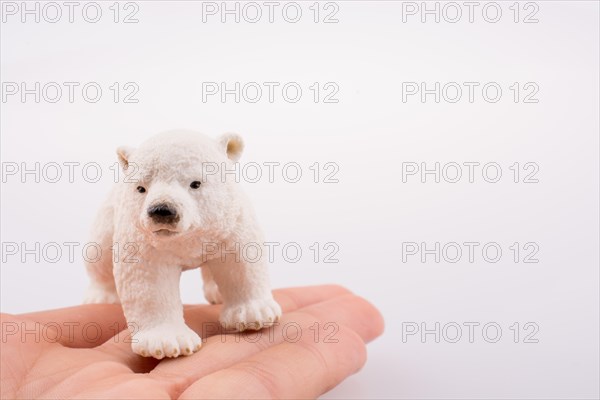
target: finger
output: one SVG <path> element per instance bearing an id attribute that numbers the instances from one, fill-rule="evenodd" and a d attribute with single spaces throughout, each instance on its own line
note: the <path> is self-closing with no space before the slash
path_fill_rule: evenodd
<path id="1" fill-rule="evenodd" d="M 204 399 L 225 398 L 229 399 L 242 398 L 278 399 L 285 398 L 316 398 L 338 384 L 348 376 L 358 371 L 366 362 L 366 352 L 365 345 L 361 337 L 349 328 L 342 326 L 339 331 L 337 343 L 328 343 L 321 341 L 314 341 L 305 336 L 295 343 L 283 342 L 253 355 L 230 367 L 206 376 L 194 383 L 183 392 L 179 399 Z"/>
<path id="2" fill-rule="evenodd" d="M 88 348 L 100 356 L 114 361 L 123 363 L 123 359 L 127 358 L 130 362 L 125 365 L 135 372 L 148 372 L 156 366 L 157 360 L 151 359 L 130 357 L 130 352 L 121 351 L 121 356 L 117 351 L 110 353 L 102 351 L 99 346 L 115 338 L 127 336 L 128 332 L 127 325 L 121 305 L 116 304 L 87 304 L 85 305 L 25 314 L 21 316 L 31 321 L 42 334 L 37 336 L 52 343 L 59 343 L 65 347 L 78 348 Z"/>
<path id="3" fill-rule="evenodd" d="M 97 346 L 105 342 L 119 332 L 127 327 L 121 306 L 113 304 L 88 304 L 73 307 L 23 314 L 19 317 L 37 322 L 40 329 L 44 331 L 52 330 L 56 336 L 56 341 L 67 347 L 87 348 Z"/>
<path id="4" fill-rule="evenodd" d="M 343 325 L 354 331 L 366 342 L 380 335 L 383 330 L 383 320 L 379 312 L 366 300 L 350 294 L 338 297 L 319 303 L 304 307 L 294 312 L 284 314 L 280 322 L 274 327 L 253 333 L 215 335 L 207 339 L 198 353 L 180 360 L 165 360 L 150 372 L 150 376 L 171 381 L 172 385 L 171 395 L 176 398 L 191 382 L 222 369 L 227 368 L 273 346 L 287 342 L 292 342 L 301 338 L 326 343 L 333 344 L 339 341 L 337 335 Z"/>
<path id="5" fill-rule="evenodd" d="M 121 306 L 114 304 L 88 304 L 72 307 L 22 314 L 18 317 L 38 322 L 40 331 L 52 332 L 53 342 L 57 342 L 67 347 L 84 348 L 95 347 L 104 343 L 121 333 L 123 337 L 127 337 L 127 332 L 123 332 L 127 325 Z M 350 292 L 346 288 L 334 285 L 322 285 L 324 286 L 302 287 L 275 290 L 274 295 L 284 310 L 293 310 L 315 301 Z M 220 307 L 210 308 L 204 305 L 186 306 L 186 321 L 190 321 L 192 329 L 198 328 L 197 333 L 201 332 L 202 322 L 209 321 L 217 322 Z M 196 318 L 199 313 L 205 317 L 199 320 Z"/>
<path id="6" fill-rule="evenodd" d="M 274 290 L 274 296 L 277 302 L 281 305 L 284 312 L 290 312 L 309 305 L 350 293 L 347 289 L 336 285 L 325 285 L 321 286 L 301 287 Z M 222 306 L 206 305 L 185 306 L 184 315 L 186 323 L 203 338 L 219 333 L 221 330 L 218 318 Z M 139 363 L 142 357 L 132 352 L 131 347 L 131 334 L 129 330 L 123 330 L 100 346 L 97 349 L 117 358 L 128 365 L 137 372 L 148 372 L 143 368 L 154 367 L 152 363 Z"/>

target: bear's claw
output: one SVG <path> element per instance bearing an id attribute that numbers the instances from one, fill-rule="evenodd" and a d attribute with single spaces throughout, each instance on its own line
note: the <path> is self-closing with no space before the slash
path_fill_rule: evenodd
<path id="1" fill-rule="evenodd" d="M 180 355 L 190 355 L 199 350 L 201 346 L 201 339 L 197 334 L 184 324 L 180 325 L 167 325 L 159 326 L 137 332 L 132 336 L 132 348 L 135 353 L 147 357 L 153 357 L 159 359 L 166 357 L 176 357 Z"/>
<path id="2" fill-rule="evenodd" d="M 261 300 L 253 300 L 246 303 L 226 307 L 222 310 L 220 320 L 221 324 L 225 329 L 230 330 L 243 331 L 248 329 L 253 330 L 258 330 L 271 325 L 278 320 L 281 315 L 281 307 L 272 299 L 265 299 Z"/>

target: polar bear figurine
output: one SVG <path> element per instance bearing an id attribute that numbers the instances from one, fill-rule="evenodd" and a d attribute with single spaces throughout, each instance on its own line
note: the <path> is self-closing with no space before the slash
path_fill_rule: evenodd
<path id="1" fill-rule="evenodd" d="M 179 290 L 180 274 L 185 270 L 201 267 L 205 298 L 212 303 L 223 303 L 220 319 L 222 327 L 233 330 L 260 329 L 277 321 L 281 314 L 281 308 L 274 300 L 271 292 L 263 238 L 249 201 L 243 194 L 232 172 L 243 150 L 243 141 L 237 134 L 224 134 L 216 140 L 192 131 L 170 131 L 153 136 L 136 149 L 118 147 L 117 154 L 124 176 L 115 185 L 100 211 L 93 228 L 92 241 L 99 244 L 101 257 L 85 263 L 91 280 L 84 303 L 121 303 L 131 332 L 133 352 L 143 356 L 159 358 L 191 354 L 200 348 L 201 338 L 185 324 Z"/>

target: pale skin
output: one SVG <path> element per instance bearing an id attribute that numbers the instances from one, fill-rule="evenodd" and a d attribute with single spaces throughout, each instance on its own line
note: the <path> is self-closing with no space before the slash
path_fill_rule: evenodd
<path id="1" fill-rule="evenodd" d="M 342 287 L 329 285 L 274 290 L 274 297 L 284 311 L 278 326 L 261 331 L 260 337 L 254 332 L 229 334 L 218 332 L 220 305 L 203 305 L 185 306 L 185 322 L 204 339 L 201 350 L 191 356 L 160 360 L 142 357 L 131 352 L 130 334 L 120 305 L 92 304 L 20 315 L 1 314 L 2 336 L 0 359 L 0 398 L 101 398 L 154 399 L 317 398 L 360 369 L 366 361 L 366 343 L 383 333 L 383 320 L 376 307 Z M 115 335 L 115 326 L 124 329 Z M 23 327 L 30 333 L 22 336 Z M 88 325 L 87 334 L 82 330 Z M 298 326 L 302 333 L 298 337 Z"/>

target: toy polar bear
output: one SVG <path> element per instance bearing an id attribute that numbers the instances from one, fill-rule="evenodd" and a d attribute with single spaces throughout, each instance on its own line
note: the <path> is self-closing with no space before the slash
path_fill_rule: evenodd
<path id="1" fill-rule="evenodd" d="M 132 332 L 132 349 L 137 354 L 159 358 L 191 354 L 200 348 L 201 338 L 185 324 L 179 290 L 180 272 L 201 266 L 205 298 L 212 303 L 224 303 L 219 322 L 227 329 L 259 329 L 277 321 L 281 314 L 281 308 L 273 299 L 270 287 L 267 261 L 258 252 L 252 257 L 241 257 L 238 250 L 250 242 L 264 250 L 264 242 L 250 203 L 230 175 L 220 173 L 224 167 L 231 172 L 243 149 L 243 142 L 237 134 L 225 134 L 216 140 L 195 132 L 185 131 L 171 131 L 154 136 L 137 148 L 120 147 L 116 151 L 125 176 L 117 183 L 100 211 L 94 226 L 92 240 L 100 245 L 102 252 L 98 260 L 85 263 L 92 282 L 85 297 L 85 303 L 120 303 Z"/>

